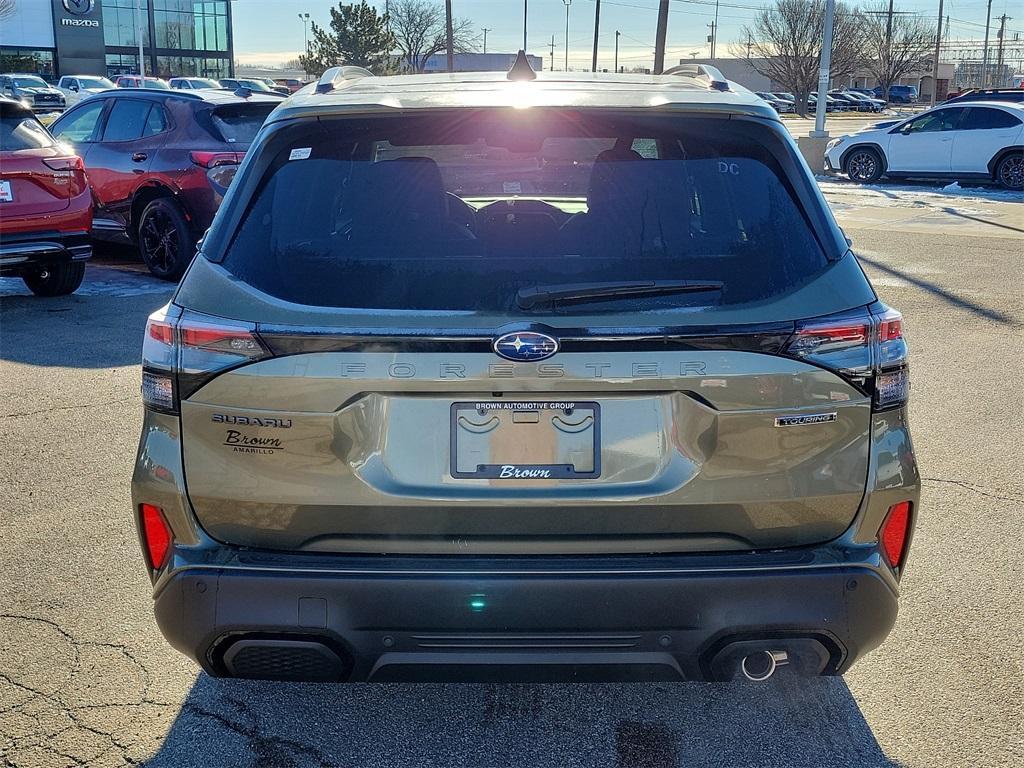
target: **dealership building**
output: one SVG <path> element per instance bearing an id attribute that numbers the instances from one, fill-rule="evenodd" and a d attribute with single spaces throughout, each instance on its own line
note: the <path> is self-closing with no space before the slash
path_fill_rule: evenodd
<path id="1" fill-rule="evenodd" d="M 190 0 L 13 0 L 13 10 L 0 21 L 0 73 L 33 73 L 51 79 L 64 75 L 85 74 L 112 76 L 139 72 L 138 30 L 141 26 L 145 73 L 163 77 L 178 76 L 233 77 L 232 4 L 224 0 L 201 2 Z"/>

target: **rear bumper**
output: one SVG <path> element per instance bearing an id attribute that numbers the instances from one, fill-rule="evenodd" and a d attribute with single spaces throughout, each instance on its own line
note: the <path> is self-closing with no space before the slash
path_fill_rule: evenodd
<path id="1" fill-rule="evenodd" d="M 0 241 L 0 274 L 15 274 L 27 269 L 56 264 L 90 259 L 92 248 L 88 231 L 66 232 L 44 231 L 24 233 L 4 233 Z"/>
<path id="2" fill-rule="evenodd" d="M 738 675 L 740 658 L 756 650 L 786 650 L 791 662 L 783 674 L 839 674 L 884 640 L 897 619 L 896 582 L 873 548 L 857 547 L 843 555 L 822 549 L 720 557 L 703 556 L 557 561 L 514 568 L 507 560 L 499 566 L 446 559 L 437 561 L 359 558 L 307 566 L 304 556 L 237 559 L 220 566 L 181 564 L 158 580 L 155 610 L 158 625 L 169 642 L 213 675 L 282 679 L 354 681 L 541 680 L 724 680 Z"/>

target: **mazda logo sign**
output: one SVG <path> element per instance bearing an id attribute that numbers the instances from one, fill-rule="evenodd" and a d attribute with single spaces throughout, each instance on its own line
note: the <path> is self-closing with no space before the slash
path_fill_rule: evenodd
<path id="1" fill-rule="evenodd" d="M 92 12 L 95 6 L 95 0 L 62 0 L 63 8 L 70 14 L 80 16 L 87 15 Z"/>

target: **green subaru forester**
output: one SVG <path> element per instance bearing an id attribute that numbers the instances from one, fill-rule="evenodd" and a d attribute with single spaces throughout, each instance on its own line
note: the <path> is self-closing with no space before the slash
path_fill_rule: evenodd
<path id="1" fill-rule="evenodd" d="M 884 640 L 896 620 L 899 585 L 918 508 L 920 482 L 907 422 L 908 370 L 901 315 L 879 301 L 774 109 L 707 66 L 681 66 L 663 75 L 535 73 L 519 64 L 511 72 L 377 77 L 356 68 L 336 68 L 277 107 L 261 130 L 171 303 L 151 316 L 145 334 L 142 388 L 145 418 L 132 485 L 134 512 L 153 584 L 157 622 L 168 641 L 212 675 L 293 680 L 719 680 L 840 674 Z"/>

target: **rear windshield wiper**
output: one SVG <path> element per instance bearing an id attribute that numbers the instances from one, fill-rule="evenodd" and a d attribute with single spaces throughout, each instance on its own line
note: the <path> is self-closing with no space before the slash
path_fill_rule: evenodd
<path id="1" fill-rule="evenodd" d="M 725 284 L 720 281 L 654 280 L 648 281 L 603 282 L 589 283 L 571 283 L 523 288 L 517 292 L 518 306 L 523 309 L 530 309 L 542 305 L 560 302 L 615 300 L 623 298 L 723 290 Z"/>

